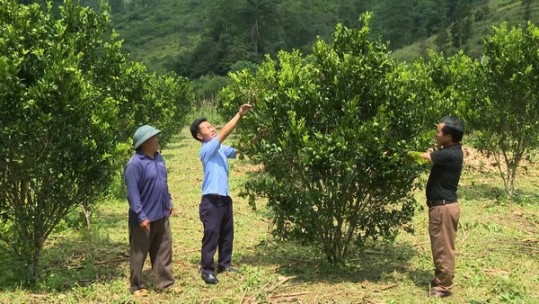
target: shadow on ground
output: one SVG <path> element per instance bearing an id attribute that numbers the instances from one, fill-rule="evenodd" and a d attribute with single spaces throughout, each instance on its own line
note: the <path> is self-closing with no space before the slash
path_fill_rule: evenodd
<path id="1" fill-rule="evenodd" d="M 57 243 L 53 246 L 47 248 L 47 254 L 43 264 L 42 280 L 45 286 L 58 290 L 70 289 L 76 286 L 87 286 L 97 282 L 110 282 L 125 276 L 124 272 L 119 265 L 127 265 L 129 261 L 128 243 L 111 241 L 108 236 L 101 234 L 98 231 L 84 232 L 82 238 L 71 240 L 67 239 Z"/>
<path id="2" fill-rule="evenodd" d="M 340 265 L 333 265 L 327 262 L 324 257 L 314 258 L 313 249 L 290 243 L 266 243 L 262 242 L 253 252 L 245 254 L 239 257 L 240 263 L 254 266 L 265 265 L 272 265 L 277 268 L 276 272 L 286 277 L 295 276 L 294 283 L 304 282 L 309 283 L 323 282 L 328 283 L 335 283 L 350 282 L 355 283 L 367 281 L 371 282 L 390 283 L 394 278 L 395 272 L 406 275 L 418 286 L 425 286 L 431 278 L 432 274 L 430 270 L 411 270 L 411 258 L 419 254 L 414 248 L 404 244 L 385 245 L 381 247 L 367 249 L 350 258 L 344 263 Z"/>
<path id="3" fill-rule="evenodd" d="M 488 184 L 471 182 L 471 184 L 459 186 L 458 193 L 460 198 L 470 201 L 487 201 L 504 202 L 509 200 L 504 188 L 503 184 L 496 186 Z M 535 191 L 529 191 L 517 188 L 514 193 L 513 202 L 518 203 L 533 203 L 539 200 L 539 194 Z"/>
<path id="4" fill-rule="evenodd" d="M 486 200 L 491 200 L 498 201 L 506 197 L 505 192 L 502 185 L 498 187 L 486 184 L 471 183 L 473 184 L 459 186 L 458 190 L 458 194 L 460 198 L 467 200 L 475 200 L 479 201 Z"/>
<path id="5" fill-rule="evenodd" d="M 52 290 L 62 292 L 77 287 L 83 287 L 91 285 L 97 282 L 112 282 L 125 275 L 121 265 L 127 265 L 129 260 L 128 245 L 122 242 L 114 242 L 108 237 L 96 231 L 90 232 L 86 231 L 62 236 L 49 237 L 48 243 L 42 252 L 39 264 L 39 278 L 32 290 L 37 293 Z M 15 262 L 4 264 L 0 269 L 4 274 L 8 273 L 11 277 L 4 277 L 1 283 L 0 290 L 15 290 L 24 285 L 24 264 Z"/>

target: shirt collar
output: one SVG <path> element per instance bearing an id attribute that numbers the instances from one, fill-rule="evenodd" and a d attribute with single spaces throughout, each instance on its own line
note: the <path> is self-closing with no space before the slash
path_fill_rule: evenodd
<path id="1" fill-rule="evenodd" d="M 205 145 L 213 141 L 214 140 L 218 140 L 218 137 L 217 136 L 208 141 L 202 141 L 202 145 Z"/>
<path id="2" fill-rule="evenodd" d="M 457 143 L 447 147 L 443 147 L 443 149 L 450 149 L 459 148 L 461 147 L 461 143 L 459 143 L 461 142 Z"/>
<path id="3" fill-rule="evenodd" d="M 150 158 L 140 150 L 136 152 L 136 155 L 141 159 L 146 158 Z M 154 159 L 156 158 L 159 153 L 159 151 L 157 151 L 154 156 L 155 156 Z"/>

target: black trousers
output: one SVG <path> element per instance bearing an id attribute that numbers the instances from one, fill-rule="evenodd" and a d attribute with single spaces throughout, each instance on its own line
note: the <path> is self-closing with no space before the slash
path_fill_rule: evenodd
<path id="1" fill-rule="evenodd" d="M 234 233 L 232 201 L 229 196 L 209 195 L 203 195 L 201 201 L 199 208 L 200 219 L 203 224 L 204 230 L 204 235 L 202 240 L 201 259 L 201 271 L 206 274 L 214 273 L 215 269 L 214 262 L 214 255 L 218 249 L 218 266 L 226 268 L 230 266 L 232 254 Z"/>

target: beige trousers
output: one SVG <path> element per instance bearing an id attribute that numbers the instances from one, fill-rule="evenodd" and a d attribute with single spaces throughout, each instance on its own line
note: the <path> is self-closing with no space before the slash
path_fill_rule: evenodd
<path id="1" fill-rule="evenodd" d="M 458 203 L 453 203 L 444 205 L 431 207 L 429 209 L 429 233 L 430 237 L 432 254 L 435 267 L 435 277 L 433 281 L 439 289 L 451 291 L 455 274 L 455 254 L 456 256 L 455 243 L 456 235 L 460 212 Z"/>

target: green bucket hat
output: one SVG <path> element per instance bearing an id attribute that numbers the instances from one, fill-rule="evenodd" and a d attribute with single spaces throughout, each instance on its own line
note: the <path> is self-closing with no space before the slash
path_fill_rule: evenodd
<path id="1" fill-rule="evenodd" d="M 161 133 L 161 131 L 153 127 L 148 125 L 144 125 L 144 126 L 139 127 L 136 131 L 134 135 L 134 148 L 135 150 L 146 141 L 152 137 L 160 133 Z"/>

